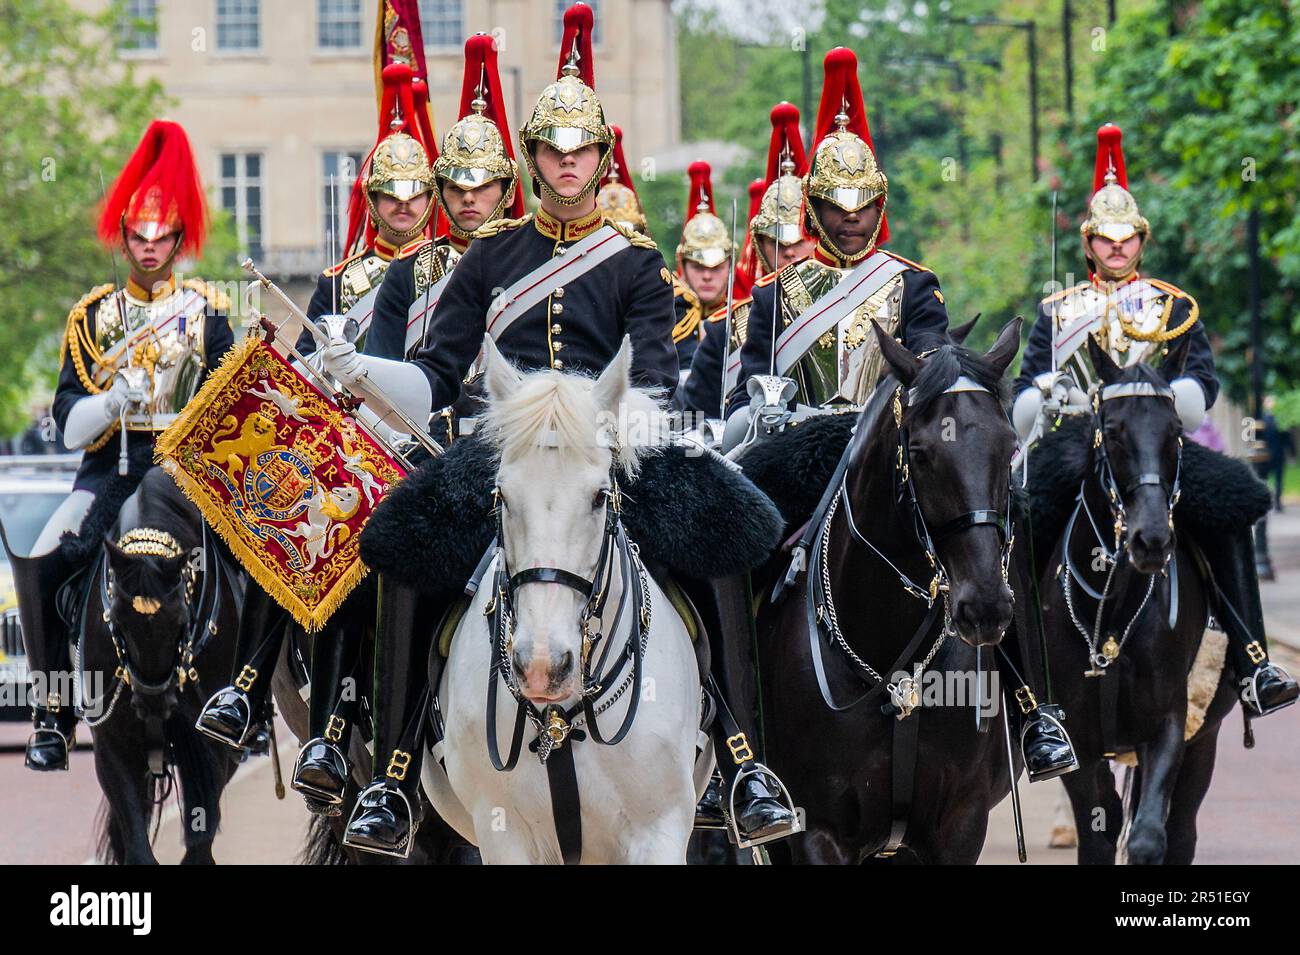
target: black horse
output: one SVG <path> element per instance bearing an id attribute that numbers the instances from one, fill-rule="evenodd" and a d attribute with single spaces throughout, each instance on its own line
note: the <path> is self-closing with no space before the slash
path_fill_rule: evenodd
<path id="1" fill-rule="evenodd" d="M 1086 454 L 1082 485 L 1074 510 L 1040 574 L 1044 619 L 1057 694 L 1068 715 L 1081 770 L 1063 778 L 1074 811 L 1080 863 L 1113 864 L 1123 823 L 1128 822 L 1127 858 L 1135 864 L 1191 864 L 1196 844 L 1196 814 L 1211 782 L 1220 723 L 1236 699 L 1227 671 L 1209 673 L 1199 728 L 1185 741 L 1189 703 L 1189 675 L 1206 631 L 1209 603 L 1197 554 L 1175 530 L 1174 507 L 1178 498 L 1183 453 L 1181 424 L 1167 383 L 1180 375 L 1190 337 L 1184 336 L 1172 347 L 1158 372 L 1143 364 L 1122 369 L 1090 337 L 1087 348 L 1102 384 L 1087 431 L 1073 428 L 1074 454 Z M 1106 756 L 1134 752 L 1139 762 L 1140 784 L 1135 811 L 1127 821 Z M 1059 462 L 1045 460 L 1038 468 L 1058 466 Z M 1031 454 L 1031 472 L 1040 454 Z"/>
<path id="2" fill-rule="evenodd" d="M 107 863 L 156 864 L 150 830 L 174 786 L 180 786 L 186 864 L 213 864 L 212 845 L 220 824 L 220 795 L 238 765 L 238 754 L 207 740 L 194 730 L 194 719 L 206 696 L 204 688 L 224 680 L 230 669 L 238 608 L 232 575 L 209 541 L 205 549 L 202 518 L 161 468 L 152 468 L 122 510 L 116 532 L 107 536 L 101 556 L 88 569 L 72 653 L 83 688 L 102 688 L 102 695 L 81 700 L 93 738 L 96 772 L 106 799 L 99 837 L 99 854 Z"/>
<path id="3" fill-rule="evenodd" d="M 884 359 L 892 372 L 859 415 L 843 479 L 803 574 L 781 603 L 761 605 L 757 622 L 762 674 L 766 758 L 805 810 L 807 833 L 768 847 L 775 859 L 787 855 L 795 862 L 861 863 L 882 852 L 925 863 L 974 863 L 983 845 L 989 811 L 1010 789 L 1008 738 L 1002 727 L 977 726 L 976 704 L 988 715 L 1005 709 L 993 672 L 992 651 L 1013 619 L 1013 597 L 1007 579 L 1011 460 L 1016 441 L 1004 410 L 1003 375 L 1018 349 L 1020 321 L 1008 323 L 987 355 L 981 357 L 949 340 L 920 359 L 876 327 Z M 932 678 L 942 674 L 946 687 L 966 689 L 964 700 L 947 691 L 935 707 L 932 680 L 922 679 L 919 707 L 900 721 L 894 715 L 917 701 L 896 676 L 923 661 Z"/>

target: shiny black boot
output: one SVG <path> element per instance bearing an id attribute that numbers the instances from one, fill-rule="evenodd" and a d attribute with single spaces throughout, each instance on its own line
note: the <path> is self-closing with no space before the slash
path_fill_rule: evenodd
<path id="1" fill-rule="evenodd" d="M 1051 779 L 1073 771 L 1079 767 L 1078 760 L 1063 724 L 1065 717 L 1063 709 L 1059 705 L 1044 704 L 1034 706 L 1028 713 L 1022 713 L 1022 726 L 1020 738 L 1021 750 L 1030 783 Z"/>
<path id="2" fill-rule="evenodd" d="M 723 811 L 722 796 L 724 784 L 721 774 L 715 769 L 703 795 L 697 804 L 693 829 L 699 830 L 723 830 L 727 828 Z"/>
<path id="3" fill-rule="evenodd" d="M 292 776 L 292 787 L 306 796 L 310 810 L 325 815 L 339 815 L 351 767 L 347 754 L 357 705 L 355 674 L 363 631 L 346 604 L 327 628 L 313 638 L 310 684 L 309 739 L 299 752 Z"/>
<path id="4" fill-rule="evenodd" d="M 430 627 L 417 626 L 417 619 L 429 619 L 424 613 L 417 616 L 419 597 L 413 589 L 381 576 L 379 586 L 375 659 L 375 718 L 374 779 L 361 793 L 343 836 L 344 846 L 401 858 L 409 856 L 413 837 L 424 816 L 419 787 L 423 753 L 424 712 L 428 699 Z"/>
<path id="5" fill-rule="evenodd" d="M 238 750 L 251 744 L 269 717 L 269 704 L 273 672 L 278 660 L 285 629 L 277 605 L 260 587 L 250 582 L 239 622 L 232 684 L 216 691 L 204 705 L 194 726 L 205 735 Z"/>
<path id="6" fill-rule="evenodd" d="M 27 743 L 25 766 L 39 772 L 68 770 L 69 752 L 74 742 L 76 719 L 71 700 L 64 699 L 62 689 L 70 685 L 71 663 L 67 626 L 58 611 L 58 591 L 72 570 L 59 549 L 33 558 L 9 554 L 22 628 L 22 637 L 32 684 L 33 731 Z"/>
<path id="7" fill-rule="evenodd" d="M 1251 718 L 1268 715 L 1292 704 L 1300 697 L 1300 686 L 1285 669 L 1269 660 L 1251 530 L 1246 528 L 1232 534 L 1219 536 L 1200 547 L 1210 567 L 1217 589 L 1213 596 L 1215 617 L 1229 638 L 1228 654 L 1240 686 L 1240 699 Z"/>

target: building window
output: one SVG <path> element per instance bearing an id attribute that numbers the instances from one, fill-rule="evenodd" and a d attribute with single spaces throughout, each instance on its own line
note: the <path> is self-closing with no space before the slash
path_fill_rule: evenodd
<path id="1" fill-rule="evenodd" d="M 463 0 L 419 0 L 418 4 L 423 42 L 426 48 L 459 48 L 466 38 L 464 30 Z"/>
<path id="2" fill-rule="evenodd" d="M 141 52 L 156 52 L 158 48 L 158 19 L 157 0 L 122 0 L 118 12 L 118 46 L 120 51 Z"/>
<path id="3" fill-rule="evenodd" d="M 361 0 L 318 0 L 318 47 L 327 50 L 352 50 L 361 48 L 362 29 L 361 24 Z"/>
<path id="4" fill-rule="evenodd" d="M 216 11 L 217 49 L 223 51 L 255 51 L 260 49 L 260 0 L 217 0 Z"/>
<path id="5" fill-rule="evenodd" d="M 221 153 L 221 207 L 231 215 L 236 224 L 238 239 L 242 252 L 257 259 L 263 254 L 263 189 L 262 172 L 263 157 L 261 152 Z"/>
<path id="6" fill-rule="evenodd" d="M 572 5 L 573 0 L 554 0 L 554 43 L 558 46 L 563 37 L 563 19 L 566 9 Z M 593 46 L 599 46 L 602 41 L 602 25 L 601 4 L 600 0 L 584 0 L 593 11 L 593 25 L 592 42 Z"/>
<path id="7" fill-rule="evenodd" d="M 322 210 L 321 247 L 326 250 L 326 257 L 332 260 L 347 251 L 343 249 L 348 221 L 348 205 L 352 187 L 364 158 L 364 153 L 359 150 L 335 150 L 322 152 L 322 178 L 321 182 Z M 331 195 L 331 174 L 334 178 L 335 190 L 333 199 Z"/>

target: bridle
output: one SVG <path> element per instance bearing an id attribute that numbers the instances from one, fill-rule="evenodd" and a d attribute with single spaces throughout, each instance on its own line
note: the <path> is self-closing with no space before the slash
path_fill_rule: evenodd
<path id="1" fill-rule="evenodd" d="M 496 771 L 512 771 L 520 756 L 525 721 L 530 722 L 539 730 L 535 750 L 542 763 L 569 738 L 580 740 L 588 736 L 601 745 L 615 745 L 627 737 L 639 708 L 646 646 L 652 620 L 652 603 L 647 575 L 636 544 L 628 539 L 622 523 L 622 497 L 615 466 L 611 464 L 608 487 L 603 491 L 605 515 L 601 546 L 591 579 L 561 568 L 544 566 L 529 567 L 512 573 L 506 557 L 504 517 L 508 504 L 498 487 L 493 490 L 497 534 L 488 552 L 497 557 L 492 596 L 484 611 L 493 645 L 486 709 L 489 756 Z M 585 598 L 577 619 L 582 636 L 579 664 L 582 688 L 578 701 L 568 708 L 552 703 L 540 710 L 522 694 L 511 672 L 516 596 L 521 587 L 534 584 L 559 585 L 573 590 Z M 497 686 L 503 682 L 518 704 L 509 753 L 501 759 L 496 732 Z M 630 691 L 628 710 L 614 735 L 605 738 L 596 719 Z M 616 569 L 624 586 L 609 626 L 604 625 L 604 615 Z M 625 614 L 630 616 L 626 639 L 613 660 L 609 659 Z M 597 706 L 596 700 L 622 676 L 617 688 Z"/>
<path id="2" fill-rule="evenodd" d="M 1100 676 L 1118 656 L 1154 593 L 1157 573 L 1149 573 L 1146 593 L 1118 639 L 1112 633 L 1099 649 L 1105 604 L 1110 597 L 1119 568 L 1127 556 L 1127 550 L 1122 545 L 1128 529 L 1125 500 L 1141 486 L 1159 487 L 1165 493 L 1167 517 L 1172 530 L 1173 512 L 1181 495 L 1183 437 L 1178 438 L 1173 480 L 1168 482 L 1160 473 L 1142 471 L 1121 487 L 1115 474 L 1105 438 L 1104 406 L 1107 401 L 1123 398 L 1153 398 L 1174 401 L 1172 389 L 1149 382 L 1126 382 L 1105 386 L 1094 392 L 1092 410 L 1094 475 L 1106 499 L 1112 519 L 1113 546 L 1109 549 L 1086 501 L 1087 477 L 1082 481 L 1076 499 L 1076 506 L 1067 523 L 1063 543 L 1063 558 L 1059 574 L 1067 609 L 1072 621 L 1087 645 L 1090 667 L 1085 676 Z M 1090 585 L 1076 567 L 1071 556 L 1071 541 L 1080 513 L 1086 517 L 1108 570 L 1102 589 L 1098 591 Z M 1091 632 L 1078 617 L 1071 583 L 1077 584 L 1098 604 Z M 1173 554 L 1171 550 L 1159 575 L 1167 575 Z"/>
<path id="3" fill-rule="evenodd" d="M 904 423 L 903 385 L 894 389 L 891 406 L 899 442 L 894 457 L 894 480 L 897 503 L 907 508 L 912 516 L 915 540 L 921 547 L 933 575 L 926 587 L 915 582 L 880 550 L 858 527 L 847 488 L 847 468 L 842 467 L 838 490 L 830 500 L 813 543 L 807 604 L 808 626 L 814 668 L 824 701 L 834 711 L 849 710 L 887 690 L 899 720 L 907 717 L 919 703 L 920 671 L 927 667 L 953 629 L 949 604 L 949 577 L 936 545 L 970 529 L 985 526 L 997 527 L 1001 541 L 1000 566 L 1003 582 L 1008 580 L 1014 536 L 1009 498 L 1012 474 L 1008 466 L 1007 484 L 1008 502 L 1006 509 L 984 508 L 964 512 L 932 531 L 925 519 L 914 482 L 909 454 L 909 428 Z M 943 621 L 937 637 L 913 675 L 890 682 L 852 650 L 840 627 L 835 610 L 831 581 L 828 548 L 833 518 L 842 501 L 846 523 L 853 537 L 891 569 L 906 593 L 927 604 L 927 613 L 900 656 L 886 672 L 894 674 L 911 662 L 942 612 Z M 868 687 L 864 693 L 845 704 L 836 703 L 827 678 L 820 645 L 823 637 L 839 648 L 853 664 L 855 674 Z M 969 392 L 989 393 L 988 389 L 962 374 L 942 394 Z M 906 393 L 909 406 L 916 398 L 915 390 Z M 854 449 L 851 441 L 845 457 Z"/>
<path id="4" fill-rule="evenodd" d="M 204 558 L 211 552 L 207 547 L 205 526 L 203 545 L 195 551 L 182 569 L 180 579 L 174 587 L 157 600 L 160 604 L 172 600 L 180 593 L 187 621 L 177 641 L 174 655 L 166 678 L 156 682 L 145 679 L 132 659 L 128 647 L 115 625 L 112 611 L 116 581 L 107 559 L 102 560 L 99 578 L 99 596 L 102 609 L 101 617 L 116 658 L 112 700 L 102 715 L 94 719 L 87 716 L 87 724 L 92 728 L 109 719 L 124 688 L 128 688 L 137 696 L 151 698 L 163 696 L 175 687 L 182 691 L 191 682 L 201 694 L 195 659 L 217 632 L 216 621 L 221 606 L 221 586 L 215 578 L 210 586 L 202 588 L 195 602 L 195 587 L 203 572 Z M 135 528 L 123 534 L 116 545 L 127 555 L 177 558 L 185 551 L 170 533 L 150 528 Z M 82 671 L 81 660 L 85 635 L 84 630 L 78 646 L 77 673 Z M 215 561 L 214 574 L 220 575 L 219 561 Z"/>

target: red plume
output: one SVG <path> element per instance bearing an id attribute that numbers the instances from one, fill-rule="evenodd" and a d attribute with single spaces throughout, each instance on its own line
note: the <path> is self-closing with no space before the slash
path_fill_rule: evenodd
<path id="1" fill-rule="evenodd" d="M 156 189 L 163 219 L 182 229 L 181 252 L 198 257 L 201 253 L 207 231 L 208 219 L 203 189 L 190 144 L 183 127 L 172 121 L 155 120 L 150 125 L 107 196 L 97 229 L 101 241 L 110 246 L 122 242 L 121 228 L 124 216 L 129 221 L 140 213 L 151 192 Z"/>
<path id="2" fill-rule="evenodd" d="M 592 32 L 594 25 L 594 16 L 591 8 L 584 3 L 578 2 L 566 9 L 563 19 L 564 28 L 560 48 L 557 79 L 563 74 L 563 70 L 576 45 L 578 57 L 577 64 L 581 81 L 590 88 L 594 89 L 594 67 L 592 55 Z"/>
<path id="3" fill-rule="evenodd" d="M 487 33 L 478 33 L 468 39 L 465 46 L 465 64 L 459 118 L 464 118 L 473 112 L 472 102 L 479 96 L 479 86 L 483 83 L 482 98 L 487 104 L 482 114 L 494 123 L 501 135 L 507 155 L 514 161 L 515 155 L 507 118 L 497 62 L 497 50 L 494 38 Z M 517 188 L 508 216 L 514 218 L 523 217 L 525 210 L 522 190 Z"/>
<path id="4" fill-rule="evenodd" d="M 611 181 L 615 178 L 636 195 L 635 187 L 630 169 L 626 162 L 623 150 L 623 133 L 620 126 L 612 125 L 611 129 L 615 137 L 613 160 L 606 181 Z"/>
<path id="5" fill-rule="evenodd" d="M 694 217 L 703 201 L 708 212 L 715 214 L 713 195 L 711 181 L 711 168 L 707 162 L 698 160 L 691 163 L 688 167 L 688 174 L 690 181 L 690 188 L 687 211 L 684 224 Z"/>
<path id="6" fill-rule="evenodd" d="M 794 175 L 801 177 L 806 173 L 808 163 L 799 128 L 800 113 L 792 103 L 782 102 L 773 107 L 770 116 L 772 127 L 772 134 L 769 147 L 767 171 L 764 187 L 771 184 L 780 174 L 781 157 L 787 146 L 794 164 Z"/>
<path id="7" fill-rule="evenodd" d="M 757 269 L 757 262 L 754 250 L 754 240 L 752 234 L 747 227 L 745 240 L 736 269 L 734 288 L 734 299 L 738 300 L 749 296 Z M 749 198 L 748 223 L 758 214 L 767 185 L 763 179 L 759 178 L 751 181 L 748 187 Z"/>
<path id="8" fill-rule="evenodd" d="M 824 60 L 824 81 L 813 142 L 814 150 L 828 134 L 836 129 L 835 116 L 843 111 L 848 117 L 847 130 L 859 136 L 869 147 L 879 164 L 879 156 L 872 142 L 865 111 L 864 101 L 857 73 L 857 58 L 851 49 L 838 47 L 828 52 Z M 877 245 L 889 239 L 888 224 L 882 209 Z"/>
<path id="9" fill-rule="evenodd" d="M 1106 174 L 1113 168 L 1118 185 L 1126 189 L 1128 185 L 1125 165 L 1121 142 L 1122 130 L 1113 123 L 1106 123 L 1097 130 L 1097 149 L 1093 188 L 1094 196 L 1105 184 Z"/>

